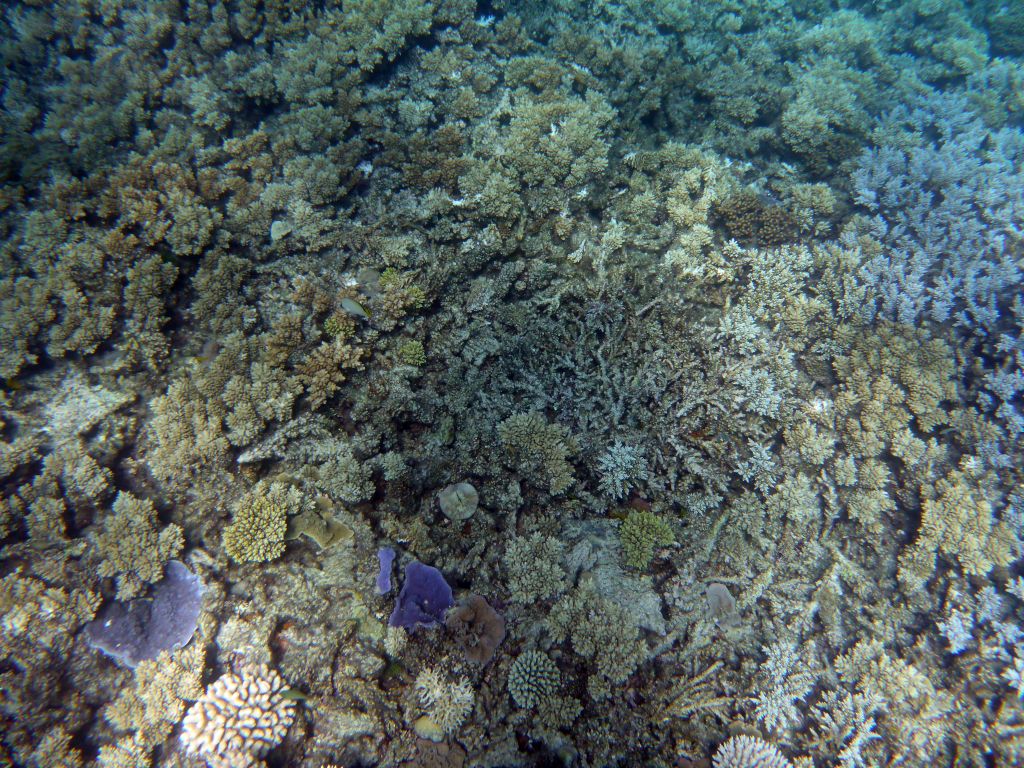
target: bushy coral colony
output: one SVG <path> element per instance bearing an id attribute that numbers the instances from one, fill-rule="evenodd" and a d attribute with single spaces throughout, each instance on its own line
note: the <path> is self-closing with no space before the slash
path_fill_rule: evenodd
<path id="1" fill-rule="evenodd" d="M 778 1 L 260 0 L 11 0 L 0 9 L 0 548 L 0 764 L 44 768 L 653 766 L 657 768 L 990 768 L 1024 763 L 1024 3 L 994 0 Z"/>

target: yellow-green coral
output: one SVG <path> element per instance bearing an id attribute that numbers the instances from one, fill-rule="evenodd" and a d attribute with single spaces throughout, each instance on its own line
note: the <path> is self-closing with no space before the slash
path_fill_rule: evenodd
<path id="1" fill-rule="evenodd" d="M 410 340 L 400 345 L 398 349 L 398 356 L 403 364 L 411 366 L 419 367 L 425 364 L 426 360 L 425 350 L 421 342 L 417 340 Z"/>
<path id="2" fill-rule="evenodd" d="M 269 495 L 256 492 L 246 496 L 239 505 L 231 524 L 225 528 L 223 535 L 223 546 L 229 556 L 238 562 L 266 562 L 277 558 L 285 551 L 285 538 L 287 531 L 287 507 Z"/>
<path id="3" fill-rule="evenodd" d="M 641 570 L 647 568 L 653 558 L 655 549 L 659 547 L 671 545 L 675 540 L 670 526 L 661 518 L 649 510 L 634 510 L 629 513 L 621 526 L 620 535 L 626 562 L 629 566 Z"/>

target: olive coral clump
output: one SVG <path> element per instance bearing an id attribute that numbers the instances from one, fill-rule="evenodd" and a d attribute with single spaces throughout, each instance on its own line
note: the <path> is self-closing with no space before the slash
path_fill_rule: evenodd
<path id="1" fill-rule="evenodd" d="M 559 595 L 566 588 L 567 576 L 561 564 L 561 560 L 564 554 L 564 546 L 556 539 L 536 532 L 528 536 L 515 537 L 507 544 L 503 559 L 506 572 L 506 581 L 512 600 L 525 604 Z"/>
<path id="2" fill-rule="evenodd" d="M 626 562 L 630 566 L 640 570 L 645 569 L 653 558 L 655 549 L 662 546 L 670 546 L 675 540 L 672 530 L 666 522 L 648 510 L 631 511 L 622 524 L 620 534 Z"/>
<path id="3" fill-rule="evenodd" d="M 181 740 L 187 752 L 203 757 L 211 768 L 248 768 L 262 765 L 262 758 L 283 740 L 294 718 L 294 702 L 284 697 L 286 685 L 280 674 L 264 665 L 248 664 L 237 673 L 228 673 L 214 682 L 189 710 L 184 719 Z"/>
<path id="4" fill-rule="evenodd" d="M 559 494 L 568 488 L 574 481 L 574 470 L 567 457 L 577 451 L 577 444 L 565 428 L 557 424 L 550 424 L 536 412 L 511 416 L 498 425 L 498 434 L 503 447 L 516 467 L 521 472 L 528 472 L 536 485 L 547 485 L 550 493 Z"/>
<path id="5" fill-rule="evenodd" d="M 223 535 L 223 546 L 229 556 L 238 562 L 264 562 L 274 560 L 284 552 L 287 527 L 287 508 L 267 495 L 254 495 L 250 494 L 241 503 L 231 524 L 225 528 Z"/>

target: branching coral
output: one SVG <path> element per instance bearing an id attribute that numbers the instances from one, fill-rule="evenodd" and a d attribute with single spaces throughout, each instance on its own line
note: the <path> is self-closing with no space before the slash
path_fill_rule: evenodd
<path id="1" fill-rule="evenodd" d="M 102 561 L 99 567 L 99 575 L 107 577 L 116 577 L 118 599 L 129 599 L 139 594 L 147 584 L 158 582 L 163 576 L 166 563 L 179 554 L 184 544 L 183 530 L 174 523 L 158 529 L 158 521 L 152 501 L 138 498 L 126 491 L 121 491 L 114 502 L 111 515 L 103 519 L 102 528 L 92 538 L 93 544 Z"/>
<path id="2" fill-rule="evenodd" d="M 417 677 L 414 686 L 421 706 L 426 710 L 426 714 L 416 722 L 416 732 L 422 736 L 438 741 L 457 732 L 472 710 L 474 702 L 474 693 L 465 677 L 453 683 L 436 668 L 424 668 Z M 442 738 L 435 738 L 438 731 Z"/>
<path id="3" fill-rule="evenodd" d="M 284 696 L 286 684 L 279 674 L 264 665 L 245 665 L 237 672 L 227 673 L 214 682 L 189 710 L 182 723 L 181 741 L 186 751 L 204 758 L 210 768 L 237 768 L 241 766 L 259 766 L 263 757 L 283 740 L 294 718 L 294 702 Z"/>
<path id="4" fill-rule="evenodd" d="M 223 531 L 223 546 L 228 555 L 239 562 L 261 562 L 273 560 L 283 554 L 288 524 L 288 503 L 291 489 L 278 485 L 255 489 L 239 503 L 232 522 Z"/>
<path id="5" fill-rule="evenodd" d="M 656 549 L 674 543 L 675 538 L 671 528 L 662 518 L 648 510 L 632 510 L 622 523 L 620 534 L 626 562 L 630 567 L 642 570 L 647 568 L 654 556 Z"/>
<path id="6" fill-rule="evenodd" d="M 516 469 L 529 475 L 527 479 L 540 486 L 546 486 L 553 495 L 566 490 L 574 480 L 573 468 L 567 458 L 577 450 L 576 443 L 564 427 L 546 422 L 539 414 L 529 413 L 509 417 L 498 426 L 498 434 L 502 444 Z"/>

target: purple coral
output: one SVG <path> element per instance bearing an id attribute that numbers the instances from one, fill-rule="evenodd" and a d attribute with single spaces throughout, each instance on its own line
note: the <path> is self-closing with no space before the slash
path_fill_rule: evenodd
<path id="1" fill-rule="evenodd" d="M 197 627 L 203 592 L 203 588 L 198 578 L 181 562 L 173 560 L 167 563 L 164 578 L 153 587 L 151 596 L 124 602 L 113 602 L 104 608 L 97 619 L 88 623 L 83 630 L 90 645 L 133 668 L 141 661 L 156 658 L 161 651 L 178 649 L 189 642 Z"/>
<path id="2" fill-rule="evenodd" d="M 395 550 L 389 547 L 385 547 L 378 550 L 379 568 L 379 572 L 376 581 L 376 588 L 377 594 L 382 595 L 388 594 L 392 588 L 391 574 L 392 566 L 396 556 Z"/>
<path id="3" fill-rule="evenodd" d="M 431 627 L 443 622 L 447 611 L 454 603 L 452 590 L 439 570 L 414 560 L 405 567 L 405 580 L 399 593 L 395 607 L 389 619 L 389 625 L 414 630 L 421 626 Z"/>

